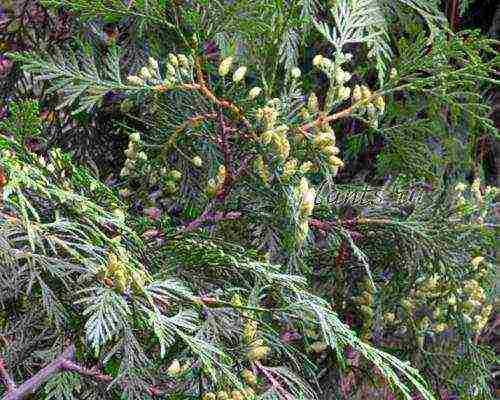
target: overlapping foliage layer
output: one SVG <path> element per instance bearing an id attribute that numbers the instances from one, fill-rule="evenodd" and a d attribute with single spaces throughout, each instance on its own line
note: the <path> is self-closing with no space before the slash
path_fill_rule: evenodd
<path id="1" fill-rule="evenodd" d="M 0 339 L 1 400 L 36 399 L 309 399 L 492 399 L 494 353 L 487 343 L 495 295 L 495 187 L 488 186 L 487 145 L 498 135 L 490 118 L 488 99 L 499 63 L 496 42 L 476 32 L 452 33 L 434 0 L 255 1 L 215 2 L 200 1 L 47 0 L 10 5 L 0 11 L 1 38 L 0 81 L 5 94 L 0 105 Z M 50 20 L 55 28 L 39 29 Z"/>

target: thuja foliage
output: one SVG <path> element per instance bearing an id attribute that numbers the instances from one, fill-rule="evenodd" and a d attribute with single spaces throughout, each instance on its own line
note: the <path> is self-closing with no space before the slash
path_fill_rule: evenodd
<path id="1" fill-rule="evenodd" d="M 104 108 L 109 97 L 120 97 L 122 115 L 113 117 L 113 129 L 129 142 L 116 159 L 120 168 L 107 180 L 52 144 L 51 120 L 42 117 L 37 99 L 10 101 L 0 125 L 0 302 L 2 306 L 0 368 L 2 399 L 144 399 L 155 398 L 220 400 L 259 399 L 493 399 L 490 368 L 496 362 L 494 353 L 481 339 L 493 310 L 495 227 L 493 210 L 497 189 L 486 185 L 476 150 L 479 139 L 496 136 L 484 94 L 496 82 L 494 72 L 499 63 L 495 42 L 474 32 L 450 33 L 435 1 L 383 0 L 209 2 L 44 0 L 42 5 L 72 12 L 84 24 L 116 23 L 121 33 L 104 44 L 84 35 L 49 51 L 9 52 L 8 56 L 29 77 L 48 86 L 58 101 L 57 108 L 81 120 Z M 384 146 L 371 163 L 373 182 L 350 182 L 349 164 L 359 165 L 359 155 L 376 140 Z"/>

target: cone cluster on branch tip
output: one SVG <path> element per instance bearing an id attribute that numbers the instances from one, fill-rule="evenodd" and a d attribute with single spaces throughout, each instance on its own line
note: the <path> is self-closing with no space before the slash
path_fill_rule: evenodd
<path id="1" fill-rule="evenodd" d="M 202 400 L 254 400 L 256 396 L 255 391 L 250 387 L 246 387 L 241 389 L 227 390 L 223 390 L 216 392 L 207 392 L 202 396 Z"/>
<path id="2" fill-rule="evenodd" d="M 248 384 L 248 385 L 253 386 L 257 385 L 257 377 L 251 370 L 247 369 L 245 369 L 242 373 L 243 380 Z"/>
<path id="3" fill-rule="evenodd" d="M 303 176 L 294 190 L 295 198 L 299 206 L 298 223 L 296 231 L 296 239 L 298 243 L 303 243 L 307 238 L 309 231 L 309 220 L 314 208 L 316 196 L 316 190 L 310 186 L 308 180 Z"/>
<path id="4" fill-rule="evenodd" d="M 234 83 L 238 83 L 238 82 L 242 81 L 245 76 L 247 71 L 247 67 L 245 66 L 241 66 L 234 72 L 233 77 L 232 79 Z"/>
<path id="5" fill-rule="evenodd" d="M 129 254 L 121 247 L 118 253 L 110 253 L 108 256 L 108 262 L 99 275 L 106 286 L 116 289 L 119 293 L 123 293 L 127 292 L 131 289 L 136 292 L 142 292 L 145 286 L 151 281 L 151 277 L 142 269 L 137 268 L 131 265 Z"/>
<path id="6" fill-rule="evenodd" d="M 175 194 L 179 189 L 180 182 L 182 178 L 182 173 L 179 171 L 174 169 L 169 171 L 165 168 L 160 169 L 160 174 L 162 185 L 162 189 L 164 194 L 168 196 Z M 157 183 L 155 178 L 152 182 L 150 179 L 150 184 L 153 185 Z"/>
<path id="7" fill-rule="evenodd" d="M 392 312 L 385 312 L 383 316 L 383 320 L 385 324 L 390 325 L 396 320 L 396 317 L 394 313 Z"/>
<path id="8" fill-rule="evenodd" d="M 243 336 L 244 342 L 248 344 L 249 348 L 247 352 L 247 357 L 250 362 L 260 361 L 266 358 L 270 351 L 270 348 L 264 344 L 264 340 L 256 338 L 258 323 L 256 320 L 251 319 L 247 319 L 244 325 L 243 332 Z"/>
<path id="9" fill-rule="evenodd" d="M 201 167 L 203 165 L 203 161 L 201 157 L 199 156 L 194 156 L 191 160 L 192 163 L 197 167 Z"/>
<path id="10" fill-rule="evenodd" d="M 319 102 L 317 97 L 315 93 L 311 93 L 308 99 L 307 108 L 308 106 L 308 111 L 311 113 L 315 113 L 319 112 Z"/>
<path id="11" fill-rule="evenodd" d="M 477 280 L 473 279 L 464 282 L 462 294 L 464 302 L 463 304 L 464 314 L 468 323 L 473 323 L 474 330 L 479 332 L 484 328 L 488 321 L 493 308 L 491 304 L 484 306 L 486 298 L 484 291 Z"/>
<path id="12" fill-rule="evenodd" d="M 272 99 L 267 102 L 267 105 L 257 110 L 256 115 L 257 120 L 263 124 L 264 132 L 260 135 L 260 140 L 263 145 L 267 145 L 272 144 L 276 155 L 282 160 L 285 161 L 289 156 L 291 147 L 287 135 L 289 128 L 287 124 L 276 125 L 279 114 L 280 100 L 278 99 Z"/>
<path id="13" fill-rule="evenodd" d="M 398 75 L 398 72 L 396 68 L 391 68 L 389 76 L 390 76 L 390 79 L 396 79 Z"/>
<path id="14" fill-rule="evenodd" d="M 260 87 L 253 87 L 249 92 L 248 97 L 250 100 L 254 100 L 256 98 L 261 94 L 262 90 Z"/>
<path id="15" fill-rule="evenodd" d="M 351 101 L 353 105 L 357 105 L 356 111 L 361 115 L 366 115 L 369 121 L 373 126 L 377 126 L 378 122 L 378 118 L 385 112 L 385 100 L 382 96 L 378 95 L 374 97 L 372 92 L 367 86 L 363 85 L 356 85 L 352 92 Z"/>
<path id="16" fill-rule="evenodd" d="M 225 77 L 229 72 L 233 63 L 234 58 L 232 57 L 227 57 L 220 63 L 218 71 L 220 76 Z"/>
<path id="17" fill-rule="evenodd" d="M 212 197 L 216 195 L 223 188 L 227 173 L 226 168 L 224 165 L 220 165 L 218 169 L 217 173 L 215 177 L 208 180 L 207 185 L 206 192 L 209 197 Z"/>
<path id="18" fill-rule="evenodd" d="M 339 148 L 335 146 L 336 142 L 335 135 L 334 131 L 328 123 L 325 123 L 315 127 L 315 134 L 313 138 L 313 142 L 316 147 L 319 151 L 326 159 L 326 161 L 330 168 L 333 176 L 337 175 L 339 169 L 343 167 L 345 163 L 337 156 L 340 152 Z"/>
<path id="19" fill-rule="evenodd" d="M 234 57 L 228 57 L 223 59 L 219 66 L 218 70 L 220 77 L 225 77 L 230 71 L 233 65 Z M 232 80 L 234 83 L 238 83 L 243 80 L 247 72 L 247 66 L 240 66 L 233 72 Z"/>
<path id="20" fill-rule="evenodd" d="M 455 191 L 461 193 L 465 192 L 467 185 L 464 183 L 461 182 L 457 184 L 456 185 L 454 188 Z"/>
<path id="21" fill-rule="evenodd" d="M 301 70 L 297 67 L 293 67 L 291 71 L 291 75 L 293 79 L 299 79 L 301 76 Z"/>
<path id="22" fill-rule="evenodd" d="M 483 197 L 481 191 L 480 184 L 480 180 L 477 176 L 473 181 L 471 187 L 471 191 L 475 198 L 476 201 L 480 206 L 483 202 Z"/>
<path id="23" fill-rule="evenodd" d="M 346 71 L 341 66 L 351 58 L 341 53 L 336 58 L 334 62 L 328 58 L 321 55 L 316 55 L 313 60 L 313 66 L 322 71 L 328 78 L 330 82 L 330 86 L 326 98 L 325 104 L 326 106 L 324 110 L 328 112 L 334 103 L 346 100 L 351 96 L 351 88 L 345 85 L 352 79 L 352 74 Z"/>
<path id="24" fill-rule="evenodd" d="M 430 331 L 439 334 L 452 328 L 458 327 L 458 322 L 455 315 L 459 315 L 465 324 L 470 324 L 472 329 L 478 333 L 485 327 L 493 308 L 492 304 L 485 307 L 486 295 L 479 281 L 483 277 L 487 264 L 482 256 L 476 256 L 470 262 L 473 267 L 473 276 L 458 286 L 447 280 L 445 276 L 434 274 L 430 277 L 417 279 L 418 288 L 412 295 L 411 300 L 404 300 L 400 303 L 410 319 L 414 320 L 420 331 L 419 344 L 423 346 L 425 333 Z M 415 313 L 421 306 L 432 310 L 432 321 L 428 316 L 424 316 L 419 319 L 414 318 Z"/>
<path id="25" fill-rule="evenodd" d="M 120 176 L 124 177 L 127 176 L 132 175 L 136 168 L 138 161 L 146 161 L 147 157 L 146 153 L 142 151 L 139 151 L 140 135 L 137 131 L 131 134 L 128 147 L 125 151 L 126 160 L 124 166 L 120 172 Z"/>
<path id="26" fill-rule="evenodd" d="M 284 181 L 288 181 L 297 171 L 298 164 L 298 160 L 294 158 L 291 158 L 284 163 L 283 172 L 281 176 L 281 180 Z"/>
<path id="27" fill-rule="evenodd" d="M 309 346 L 309 350 L 314 353 L 319 354 L 323 353 L 324 352 L 328 349 L 328 345 L 325 342 L 321 341 L 316 341 Z"/>
<path id="28" fill-rule="evenodd" d="M 177 359 L 174 359 L 168 368 L 167 367 L 167 372 L 169 375 L 176 376 L 180 374 L 182 369 L 180 363 Z"/>
<path id="29" fill-rule="evenodd" d="M 266 186 L 269 184 L 270 178 L 270 174 L 269 169 L 264 161 L 263 156 L 259 155 L 254 162 L 254 166 L 256 174 L 257 174 Z"/>
<path id="30" fill-rule="evenodd" d="M 476 177 L 470 186 L 462 182 L 456 184 L 454 188 L 455 194 L 455 203 L 458 210 L 463 214 L 470 211 L 467 210 L 477 210 L 476 223 L 482 224 L 487 213 L 487 210 L 484 206 L 486 200 L 494 199 L 498 192 L 499 192 L 497 188 L 489 186 L 485 187 L 483 192 L 481 189 L 480 179 Z M 466 194 L 468 187 L 470 189 L 468 197 Z"/>
<path id="31" fill-rule="evenodd" d="M 159 85 L 170 87 L 192 76 L 192 71 L 194 64 L 192 58 L 182 54 L 176 54 L 169 53 L 167 62 L 165 64 L 165 78 L 162 78 L 159 62 L 154 57 L 149 57 L 147 64 L 140 68 L 138 75 L 130 75 L 127 79 L 128 83 L 134 86 Z"/>

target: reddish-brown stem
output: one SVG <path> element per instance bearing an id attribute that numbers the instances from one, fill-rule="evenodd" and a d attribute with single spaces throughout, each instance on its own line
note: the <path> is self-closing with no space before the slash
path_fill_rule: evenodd
<path id="1" fill-rule="evenodd" d="M 43 368 L 36 374 L 17 387 L 14 382 L 10 377 L 6 370 L 4 362 L 0 358 L 0 376 L 6 386 L 6 393 L 0 400 L 22 400 L 34 393 L 46 382 L 54 375 L 62 371 L 70 371 L 75 372 L 83 376 L 88 377 L 100 382 L 109 384 L 113 381 L 113 377 L 105 374 L 95 369 L 91 369 L 78 365 L 73 361 L 75 354 L 75 345 L 69 345 L 56 359 Z M 153 386 L 148 389 L 150 395 L 155 396 L 160 396 L 165 394 L 161 391 Z"/>
<path id="2" fill-rule="evenodd" d="M 216 200 L 219 202 L 223 202 L 230 192 L 236 181 L 240 178 L 246 173 L 251 161 L 256 157 L 251 154 L 246 156 L 242 161 L 239 168 L 234 174 L 230 182 L 224 182 L 224 186 L 221 191 L 217 195 Z"/>
<path id="3" fill-rule="evenodd" d="M 294 399 L 287 390 L 283 388 L 283 387 L 277 379 L 269 372 L 267 368 L 263 366 L 260 362 L 255 362 L 257 369 L 263 373 L 269 382 L 272 386 L 274 388 L 287 400 L 294 400 Z"/>
<path id="4" fill-rule="evenodd" d="M 233 171 L 231 159 L 231 153 L 229 147 L 228 137 L 230 128 L 226 125 L 222 111 L 220 111 L 219 115 L 220 133 L 221 131 L 220 140 L 220 145 L 221 149 L 224 159 L 224 163 L 226 170 L 226 174 L 225 179 L 224 186 L 230 185 L 232 181 L 233 177 Z"/>
<path id="5" fill-rule="evenodd" d="M 212 93 L 208 87 L 203 84 L 195 83 L 191 83 L 189 84 L 182 84 L 177 87 L 177 89 L 187 91 L 197 91 L 201 93 L 208 99 L 213 103 L 220 107 L 230 110 L 237 118 L 237 119 L 242 121 L 249 130 L 251 127 L 250 123 L 245 118 L 242 111 L 233 103 L 227 100 L 218 98 Z M 169 86 L 163 85 L 158 85 L 153 88 L 159 92 L 164 92 L 170 90 Z"/>
<path id="6" fill-rule="evenodd" d="M 194 116 L 189 118 L 183 123 L 177 127 L 172 135 L 168 141 L 168 145 L 173 145 L 179 134 L 189 127 L 193 127 L 202 122 L 209 119 L 214 119 L 218 116 L 216 113 L 208 113 Z"/>
<path id="7" fill-rule="evenodd" d="M 235 114 L 238 120 L 242 121 L 247 129 L 251 130 L 251 126 L 249 122 L 245 117 L 243 112 L 233 103 L 227 100 L 217 98 L 203 82 L 202 84 L 197 83 L 183 84 L 179 85 L 177 89 L 188 91 L 197 91 L 201 93 L 212 102 L 220 107 L 230 110 L 234 114 Z M 297 129 L 307 136 L 308 130 L 326 123 L 349 116 L 354 110 L 357 107 L 362 103 L 367 103 L 379 95 L 375 93 L 368 98 L 336 113 L 327 116 L 321 115 L 311 122 L 303 125 Z M 153 88 L 159 92 L 164 92 L 170 90 L 169 86 L 163 85 L 158 85 Z M 253 138 L 256 139 L 255 135 L 251 134 Z"/>
<path id="8" fill-rule="evenodd" d="M 88 377 L 100 382 L 109 383 L 113 381 L 113 377 L 102 373 L 99 370 L 87 368 L 79 365 L 70 360 L 67 359 L 62 361 L 62 369 L 69 371 L 75 372 L 83 376 Z"/>
<path id="9" fill-rule="evenodd" d="M 223 212 L 213 212 L 205 211 L 200 217 L 196 219 L 191 222 L 184 228 L 183 232 L 189 232 L 197 229 L 205 222 L 217 222 L 225 220 L 231 220 L 239 218 L 242 214 L 238 212 L 221 213 Z"/>
<path id="10" fill-rule="evenodd" d="M 369 97 L 361 101 L 356 103 L 351 106 L 331 115 L 322 115 L 318 116 L 315 120 L 309 123 L 305 124 L 298 128 L 299 131 L 306 136 L 307 136 L 310 129 L 314 127 L 318 127 L 324 124 L 340 119 L 345 118 L 352 114 L 354 110 L 362 104 L 366 104 L 378 96 L 380 94 L 374 93 Z"/>
<path id="11" fill-rule="evenodd" d="M 12 391 L 16 388 L 15 382 L 14 381 L 8 372 L 6 368 L 6 366 L 4 360 L 0 358 L 0 378 L 3 382 L 5 385 L 7 393 L 11 392 Z"/>
<path id="12" fill-rule="evenodd" d="M 324 221 L 314 218 L 309 220 L 309 226 L 312 228 L 326 233 L 336 227 L 352 227 L 356 225 L 385 225 L 390 224 L 394 221 L 387 219 L 354 218 L 336 221 Z M 182 229 L 182 231 L 187 232 L 196 230 L 205 222 L 217 222 L 225 220 L 237 219 L 242 216 L 240 212 L 231 212 L 227 213 L 219 212 L 215 212 L 207 210 L 199 217 L 191 222 Z M 240 175 L 244 173 L 247 164 L 246 159 L 234 175 L 236 180 Z"/>
<path id="13" fill-rule="evenodd" d="M 23 400 L 29 395 L 35 393 L 37 389 L 54 375 L 63 369 L 62 367 L 65 360 L 73 358 L 75 353 L 75 345 L 70 345 L 53 361 L 19 386 L 7 393 L 1 400 Z"/>

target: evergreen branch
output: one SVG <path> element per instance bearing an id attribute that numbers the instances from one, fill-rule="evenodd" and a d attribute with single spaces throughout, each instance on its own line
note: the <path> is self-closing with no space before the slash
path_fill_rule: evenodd
<path id="1" fill-rule="evenodd" d="M 140 2 L 144 5 L 144 10 L 137 10 L 133 1 L 125 2 L 121 0 L 109 0 L 105 1 L 97 0 L 42 0 L 42 3 L 47 6 L 60 7 L 66 7 L 74 11 L 90 17 L 103 17 L 111 15 L 113 16 L 118 15 L 125 17 L 136 17 L 151 23 L 163 25 L 171 29 L 176 29 L 176 26 L 169 22 L 161 13 L 160 3 L 156 1 L 146 2 Z M 134 2 L 138 4 L 139 2 Z"/>
<path id="2" fill-rule="evenodd" d="M 89 316 L 85 326 L 87 337 L 92 347 L 96 352 L 116 334 L 125 330 L 129 329 L 129 321 L 128 317 L 132 314 L 130 308 L 126 301 L 112 290 L 107 288 L 96 288 L 86 289 L 85 292 L 92 292 L 90 296 L 78 301 L 77 304 L 82 303 L 87 305 L 82 315 Z"/>
<path id="3" fill-rule="evenodd" d="M 121 91 L 134 93 L 138 91 L 137 87 L 123 83 L 120 76 L 119 65 L 119 52 L 117 47 L 113 47 L 109 53 L 108 57 L 104 59 L 105 68 L 99 71 L 95 57 L 87 51 L 84 55 L 77 57 L 74 53 L 69 57 L 64 57 L 60 54 L 39 56 L 35 58 L 32 54 L 14 53 L 8 54 L 12 59 L 22 63 L 24 70 L 37 75 L 37 79 L 44 80 L 54 80 L 53 91 L 60 90 L 64 93 L 65 100 L 59 104 L 58 108 L 70 106 L 79 99 L 79 106 L 73 113 L 88 111 L 101 104 L 104 97 L 109 91 Z"/>
<path id="4" fill-rule="evenodd" d="M 321 126 L 337 120 L 349 117 L 352 114 L 359 108 L 371 101 L 380 95 L 381 92 L 371 94 L 368 98 L 357 102 L 350 106 L 333 114 L 329 115 L 325 115 L 321 114 L 316 119 L 297 128 L 303 135 L 307 137 L 309 135 L 308 131 L 313 128 Z M 392 89 L 395 91 L 396 89 Z"/>
<path id="5" fill-rule="evenodd" d="M 251 126 L 247 119 L 244 117 L 244 113 L 235 104 L 230 101 L 223 99 L 219 99 L 205 84 L 201 83 L 185 83 L 175 87 L 176 90 L 185 91 L 194 91 L 198 92 L 202 94 L 208 99 L 220 108 L 224 108 L 229 110 L 235 115 L 237 119 L 242 121 L 248 129 Z M 162 93 L 172 90 L 171 86 L 161 84 L 153 87 L 153 90 Z"/>

